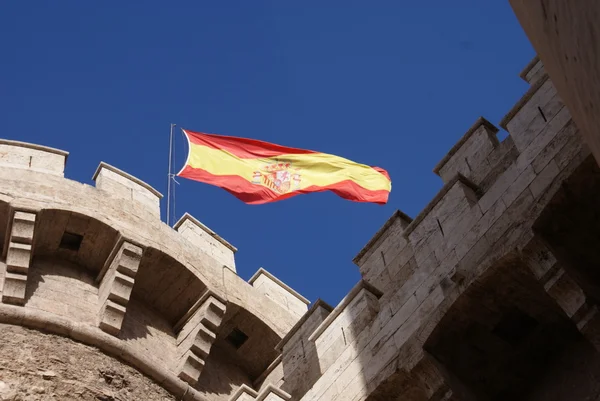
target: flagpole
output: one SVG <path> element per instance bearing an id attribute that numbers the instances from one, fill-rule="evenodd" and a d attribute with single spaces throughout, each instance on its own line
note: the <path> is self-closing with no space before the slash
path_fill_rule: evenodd
<path id="1" fill-rule="evenodd" d="M 168 177 L 167 200 L 167 211 L 166 222 L 170 227 L 170 214 L 171 198 L 172 176 L 172 166 L 173 144 L 173 129 L 176 124 L 171 123 L 170 126 L 169 150 L 169 158 Z"/>

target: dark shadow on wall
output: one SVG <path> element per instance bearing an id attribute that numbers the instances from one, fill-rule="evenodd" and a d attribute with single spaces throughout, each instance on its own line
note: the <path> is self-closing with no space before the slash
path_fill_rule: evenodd
<path id="1" fill-rule="evenodd" d="M 195 388 L 212 399 L 227 401 L 236 390 L 243 384 L 253 387 L 253 383 L 278 356 L 275 347 L 281 339 L 271 328 L 249 311 L 239 305 L 229 302 L 215 341 L 206 360 L 198 382 Z"/>
<path id="2" fill-rule="evenodd" d="M 199 380 L 195 388 L 212 400 L 219 401 L 228 401 L 235 391 L 244 384 L 252 388 L 252 382 L 247 374 L 242 367 L 238 365 L 235 361 L 228 357 L 228 353 L 220 344 L 213 346 L 206 361 Z"/>
<path id="3" fill-rule="evenodd" d="M 95 277 L 82 267 L 67 260 L 48 257 L 34 257 L 29 268 L 25 297 L 25 305 L 67 317 L 77 319 L 83 322 L 95 322 L 95 317 L 97 301 L 97 288 L 94 282 Z"/>
<path id="4" fill-rule="evenodd" d="M 503 400 L 552 401 L 583 400 L 587 397 L 600 395 L 600 355 L 583 337 L 572 322 L 547 294 L 529 270 L 528 266 L 515 256 L 509 255 L 500 261 L 472 284 L 455 302 L 426 342 L 424 348 L 458 399 L 465 401 L 498 401 Z"/>
<path id="5" fill-rule="evenodd" d="M 600 238 L 600 168 L 593 157 L 589 156 L 571 175 L 561 186 L 540 215 L 533 227 L 534 231 L 543 239 L 554 255 L 564 268 L 582 288 L 589 299 L 596 303 L 600 301 Z"/>

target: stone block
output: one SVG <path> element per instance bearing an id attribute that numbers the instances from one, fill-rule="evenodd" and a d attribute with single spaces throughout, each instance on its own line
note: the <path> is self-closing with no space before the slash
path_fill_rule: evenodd
<path id="1" fill-rule="evenodd" d="M 574 139 L 581 141 L 581 138 L 579 137 L 577 128 L 572 119 L 562 128 L 560 132 L 555 135 L 552 139 L 537 155 L 531 163 L 536 173 L 540 173 L 553 158 L 565 148 L 568 142 Z"/>
<path id="2" fill-rule="evenodd" d="M 195 386 L 197 383 L 205 363 L 202 359 L 197 356 L 190 350 L 185 353 L 181 358 L 178 365 L 177 369 L 178 373 L 178 377 L 192 386 Z"/>
<path id="3" fill-rule="evenodd" d="M 533 144 L 539 144 L 538 137 L 542 132 L 546 131 L 549 126 L 557 124 L 552 122 L 555 118 L 564 108 L 564 104 L 559 96 L 555 94 L 547 103 L 537 107 L 537 110 L 528 126 L 516 136 L 512 137 L 518 151 L 522 153 L 526 149 Z M 530 160 L 530 157 L 525 157 L 529 160 Z"/>
<path id="4" fill-rule="evenodd" d="M 521 219 L 524 211 L 531 206 L 534 200 L 533 196 L 527 187 L 513 202 L 506 210 L 489 228 L 485 235 L 488 240 L 489 244 L 494 244 L 501 238 L 511 225 L 517 224 Z"/>
<path id="5" fill-rule="evenodd" d="M 126 311 L 125 307 L 117 303 L 110 300 L 106 300 L 100 312 L 100 318 L 99 327 L 104 331 L 114 336 L 118 336 L 125 316 Z"/>
<path id="6" fill-rule="evenodd" d="M 22 274 L 18 273 L 14 273 L 6 272 L 4 278 L 4 285 L 2 293 L 2 302 L 7 303 L 19 305 L 24 305 L 25 301 L 27 279 L 27 275 Z"/>
<path id="7" fill-rule="evenodd" d="M 532 121 L 539 113 L 538 107 L 544 107 L 556 94 L 556 89 L 546 75 L 529 88 L 529 89 L 513 107 L 501 121 L 500 126 L 509 132 L 519 150 L 531 139 L 527 137 L 520 141 L 519 136 L 525 131 Z"/>
<path id="8" fill-rule="evenodd" d="M 115 167 L 103 162 L 101 162 L 93 177 L 96 184 L 96 188 L 107 192 L 112 196 L 132 202 L 139 207 L 156 217 L 160 217 L 160 200 L 163 195 L 146 183 Z"/>
<path id="9" fill-rule="evenodd" d="M 24 244 L 32 244 L 33 239 L 36 216 L 34 213 L 24 212 L 20 211 L 16 211 L 14 214 L 12 226 L 11 231 L 11 241 Z"/>
<path id="10" fill-rule="evenodd" d="M 508 207 L 512 204 L 529 185 L 535 179 L 536 175 L 532 167 L 529 164 L 506 190 L 501 197 L 502 202 Z"/>
<path id="11" fill-rule="evenodd" d="M 492 166 L 488 160 L 489 155 L 498 147 L 499 143 L 497 136 L 498 128 L 485 119 L 481 117 L 475 123 L 449 152 L 438 164 L 434 169 L 434 173 L 438 174 L 442 179 L 444 183 L 451 181 L 457 174 L 461 174 L 471 181 L 477 184 L 490 172 Z"/>
<path id="12" fill-rule="evenodd" d="M 16 141 L 6 140 L 0 140 L 0 167 L 18 168 L 63 177 L 68 152 L 48 147 Z"/>
<path id="13" fill-rule="evenodd" d="M 261 293 L 275 302 L 299 318 L 307 312 L 310 301 L 301 295 L 286 284 L 261 267 L 248 281 L 251 285 Z"/>
<path id="14" fill-rule="evenodd" d="M 408 241 L 403 235 L 404 230 L 410 223 L 413 220 L 400 211 L 396 211 L 392 216 L 375 235 L 371 240 L 359 253 L 353 260 L 359 267 L 362 277 L 373 284 L 377 287 L 376 282 L 381 281 L 380 277 L 385 269 L 393 270 L 392 266 L 396 266 L 397 269 L 404 265 L 408 259 L 412 258 L 412 248 L 408 245 Z M 391 275 L 396 274 L 392 270 Z"/>
<path id="15" fill-rule="evenodd" d="M 521 78 L 530 84 L 534 84 L 546 74 L 544 66 L 542 62 L 537 55 L 532 60 L 523 70 L 520 74 Z"/>
<path id="16" fill-rule="evenodd" d="M 213 343 L 216 341 L 216 334 L 205 326 L 201 324 L 199 328 L 198 333 L 195 337 L 190 349 L 192 350 L 192 352 L 200 358 L 205 360 L 208 356 Z"/>
<path id="17" fill-rule="evenodd" d="M 297 343 L 302 340 L 308 340 L 308 338 L 314 331 L 327 317 L 333 310 L 331 306 L 320 299 L 319 299 L 313 303 L 313 304 L 309 310 L 290 330 L 275 348 L 278 351 L 283 351 L 283 353 L 288 353 L 291 348 Z"/>
<path id="18" fill-rule="evenodd" d="M 25 299 L 28 275 L 30 265 L 32 257 L 32 246 L 34 238 L 34 231 L 36 219 L 36 213 L 20 211 L 15 211 L 12 215 L 12 220 L 10 224 L 10 234 L 7 238 L 7 244 L 5 245 L 6 253 L 5 275 L 1 290 L 2 294 L 2 302 L 20 305 L 25 305 Z"/>
<path id="19" fill-rule="evenodd" d="M 177 355 L 179 355 L 179 362 L 173 367 L 177 375 L 184 380 L 193 385 L 197 382 L 206 361 L 210 353 L 211 348 L 216 340 L 218 331 L 226 311 L 226 305 L 214 296 L 214 294 L 207 292 L 193 307 L 193 309 L 184 316 L 185 320 L 177 324 L 176 328 L 180 326 L 181 328 L 177 336 Z"/>
<path id="20" fill-rule="evenodd" d="M 6 268 L 8 272 L 19 273 L 27 275 L 29 267 L 31 260 L 32 252 L 32 248 L 31 244 L 11 242 L 9 244 L 6 261 Z"/>
<path id="21" fill-rule="evenodd" d="M 343 313 L 350 305 L 358 304 L 363 298 L 367 304 L 367 307 L 372 309 L 370 313 L 376 314 L 378 310 L 373 310 L 373 308 L 378 308 L 378 303 L 373 300 L 372 298 L 380 299 L 382 295 L 381 291 L 375 288 L 365 281 L 361 279 L 353 288 L 319 326 L 315 330 L 309 337 L 309 341 L 314 342 L 337 320 L 340 315 L 345 316 Z"/>
<path id="22" fill-rule="evenodd" d="M 426 261 L 431 253 L 437 251 L 437 258 L 443 258 L 450 250 L 446 245 L 448 238 L 464 236 L 464 231 L 468 230 L 469 224 L 473 224 L 477 217 L 465 219 L 464 215 L 469 216 L 471 211 L 475 214 L 480 214 L 477 203 L 476 187 L 464 177 L 458 175 L 451 182 L 447 183 L 425 209 L 414 220 L 404 233 L 408 238 L 414 250 L 416 260 L 419 265 Z"/>
<path id="23" fill-rule="evenodd" d="M 116 271 L 114 277 L 112 287 L 108 296 L 110 300 L 122 305 L 126 305 L 130 298 L 134 283 L 134 278 L 126 276 L 118 271 Z"/>
<path id="24" fill-rule="evenodd" d="M 535 179 L 530 183 L 529 188 L 534 198 L 539 198 L 543 193 L 546 188 L 551 184 L 554 179 L 560 172 L 558 166 L 554 160 L 551 160 Z"/>
<path id="25" fill-rule="evenodd" d="M 186 212 L 172 227 L 199 250 L 213 257 L 220 263 L 235 272 L 236 271 L 235 258 L 234 256 L 237 251 L 237 249 L 211 229 Z"/>
<path id="26" fill-rule="evenodd" d="M 99 283 L 98 302 L 100 306 L 99 311 L 99 327 L 110 334 L 118 336 L 135 283 L 135 278 L 142 257 L 143 249 L 139 246 L 123 238 L 115 247 L 111 253 L 97 279 Z"/>

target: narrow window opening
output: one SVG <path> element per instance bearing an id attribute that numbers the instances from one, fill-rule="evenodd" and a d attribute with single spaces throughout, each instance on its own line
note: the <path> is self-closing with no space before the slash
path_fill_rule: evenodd
<path id="1" fill-rule="evenodd" d="M 383 252 L 384 251 L 380 251 L 381 257 L 383 261 L 384 266 L 388 265 L 386 263 L 386 261 L 385 256 Z"/>
<path id="2" fill-rule="evenodd" d="M 443 236 L 444 234 L 444 232 L 440 222 L 439 219 L 436 218 L 437 223 L 440 230 L 442 234 Z"/>
<path id="3" fill-rule="evenodd" d="M 74 251 L 78 251 L 81 245 L 82 240 L 83 236 L 77 234 L 71 233 L 65 231 L 61 239 L 59 246 L 60 248 L 69 250 Z"/>
<path id="4" fill-rule="evenodd" d="M 472 171 L 472 169 L 469 163 L 467 158 L 466 157 L 464 158 L 467 168 L 470 170 L 468 171 Z"/>
<path id="5" fill-rule="evenodd" d="M 227 337 L 226 340 L 233 346 L 237 349 L 238 349 L 247 341 L 248 337 L 245 333 L 240 330 L 236 328 L 234 328 Z"/>
<path id="6" fill-rule="evenodd" d="M 30 156 L 29 159 L 29 167 L 31 167 L 32 163 L 32 156 Z"/>
<path id="7" fill-rule="evenodd" d="M 344 328 L 342 327 L 341 329 L 343 337 L 344 343 L 346 346 L 347 344 L 347 340 L 345 334 Z"/>
<path id="8" fill-rule="evenodd" d="M 545 122 L 547 122 L 547 119 L 542 109 L 540 109 L 542 108 L 538 106 L 538 108 L 537 106 L 538 110 L 542 117 Z"/>

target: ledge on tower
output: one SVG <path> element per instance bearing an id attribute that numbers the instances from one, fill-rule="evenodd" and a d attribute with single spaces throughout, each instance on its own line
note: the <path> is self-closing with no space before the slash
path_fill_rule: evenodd
<path id="1" fill-rule="evenodd" d="M 334 309 L 332 306 L 320 299 L 317 299 L 310 308 L 275 347 L 278 352 L 282 352 L 284 348 L 290 341 L 294 337 L 300 337 L 304 335 L 307 337 L 321 324 Z"/>
<path id="2" fill-rule="evenodd" d="M 96 188 L 103 190 L 117 197 L 133 201 L 138 203 L 151 213 L 160 218 L 160 200 L 163 195 L 151 186 L 135 177 L 119 169 L 104 162 L 101 162 L 92 178 L 96 184 Z"/>
<path id="3" fill-rule="evenodd" d="M 353 263 L 360 267 L 370 254 L 384 239 L 388 237 L 393 228 L 397 227 L 397 231 L 400 232 L 407 228 L 413 219 L 398 209 L 394 213 L 375 234 L 353 259 Z"/>
<path id="4" fill-rule="evenodd" d="M 379 300 L 383 294 L 382 292 L 364 280 L 360 280 L 328 315 L 316 329 L 309 336 L 308 341 L 315 342 L 322 336 L 324 332 L 330 328 L 337 329 L 334 322 L 344 314 L 345 318 L 340 319 L 341 324 L 351 325 L 360 324 L 365 325 L 369 323 L 379 311 Z M 365 328 L 356 326 L 352 328 L 354 333 L 359 333 Z M 362 318 L 358 317 L 363 314 Z"/>
<path id="5" fill-rule="evenodd" d="M 491 171 L 492 167 L 488 159 L 491 153 L 498 147 L 499 143 L 497 136 L 498 128 L 483 117 L 479 117 L 477 120 L 434 168 L 433 172 L 442 178 L 443 182 L 447 183 L 455 177 L 457 172 L 475 183 L 479 182 Z"/>
<path id="6" fill-rule="evenodd" d="M 536 55 L 521 72 L 520 75 L 521 78 L 530 84 L 534 84 L 538 80 L 545 74 L 545 70 L 544 66 L 542 62 L 537 55 Z"/>
<path id="7" fill-rule="evenodd" d="M 286 284 L 261 267 L 250 279 L 248 282 L 256 289 L 264 295 L 280 305 L 284 308 L 300 318 L 307 312 L 310 301 L 301 295 Z"/>
<path id="8" fill-rule="evenodd" d="M 549 76 L 546 74 L 542 74 L 531 86 L 527 91 L 511 109 L 502 119 L 498 125 L 509 132 L 514 131 L 510 125 L 512 121 L 519 112 L 542 88 L 548 81 L 548 87 L 553 87 L 552 82 L 549 81 Z"/>
<path id="9" fill-rule="evenodd" d="M 55 175 L 63 176 L 67 158 L 69 153 L 65 151 L 40 145 L 10 140 L 0 139 L 0 166 L 25 169 Z"/>
<path id="10" fill-rule="evenodd" d="M 230 269 L 235 272 L 236 270 L 234 254 L 237 252 L 237 248 L 232 245 L 212 230 L 195 218 L 186 212 L 175 224 L 173 228 L 193 244 L 199 247 L 201 250 L 210 255 Z"/>

